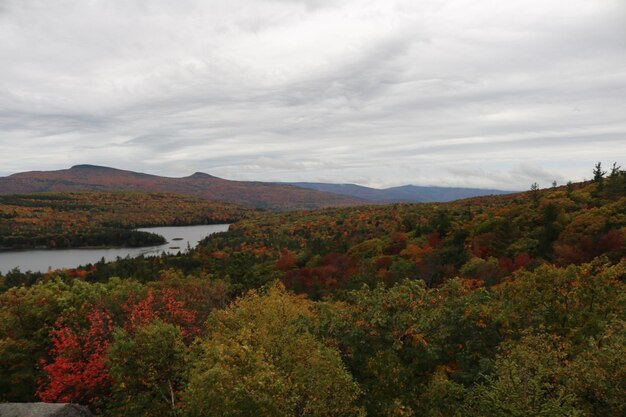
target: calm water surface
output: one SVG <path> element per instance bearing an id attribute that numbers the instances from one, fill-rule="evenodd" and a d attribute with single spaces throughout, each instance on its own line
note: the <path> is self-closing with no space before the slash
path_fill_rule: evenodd
<path id="1" fill-rule="evenodd" d="M 156 246 L 136 248 L 86 249 L 31 250 L 10 252 L 0 252 L 0 272 L 4 273 L 18 266 L 21 271 L 45 272 L 49 269 L 72 268 L 90 263 L 98 262 L 103 258 L 107 261 L 112 261 L 119 257 L 154 256 L 164 253 L 175 254 L 179 251 L 183 253 L 187 251 L 188 247 L 194 248 L 199 241 L 214 233 L 228 231 L 229 224 L 143 228 L 137 230 L 150 232 L 161 235 L 167 240 L 167 244 Z"/>

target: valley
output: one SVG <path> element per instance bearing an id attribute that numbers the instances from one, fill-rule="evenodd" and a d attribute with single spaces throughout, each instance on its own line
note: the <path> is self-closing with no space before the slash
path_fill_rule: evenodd
<path id="1" fill-rule="evenodd" d="M 0 155 L 0 417 L 626 417 L 626 85 L 626 0 L 543 0 L 539 1 L 395 0 L 80 1 L 0 0 Z"/>
<path id="2" fill-rule="evenodd" d="M 67 236 L 91 217 L 103 227 L 154 224 L 233 221 L 227 232 L 208 236 L 187 253 L 100 262 L 83 267 L 44 272 L 12 271 L 0 276 L 0 399 L 7 401 L 76 402 L 87 406 L 97 415 L 297 415 L 299 406 L 321 409 L 320 415 L 383 416 L 404 414 L 483 416 L 501 413 L 528 414 L 615 416 L 624 414 L 626 269 L 626 173 L 619 171 L 589 182 L 512 194 L 472 198 L 446 203 L 368 205 L 282 212 L 266 212 L 161 194 L 111 193 L 63 193 L 10 196 L 3 200 L 3 219 L 19 223 L 21 233 L 59 229 Z M 171 401 L 162 392 L 171 392 L 177 400 Z"/>

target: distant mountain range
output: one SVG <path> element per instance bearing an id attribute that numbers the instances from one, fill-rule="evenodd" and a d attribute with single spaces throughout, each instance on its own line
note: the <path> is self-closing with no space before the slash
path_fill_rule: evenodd
<path id="1" fill-rule="evenodd" d="M 377 189 L 351 184 L 299 183 L 277 183 L 227 180 L 198 172 L 188 177 L 178 178 L 165 177 L 93 165 L 77 165 L 68 169 L 52 171 L 34 171 L 14 174 L 6 177 L 0 177 L 0 194 L 20 194 L 44 192 L 129 190 L 176 193 L 195 196 L 209 200 L 221 201 L 252 206 L 257 208 L 275 210 L 300 209 L 347 206 L 389 202 L 441 202 L 477 196 L 508 193 L 498 190 L 459 188 L 406 186 L 383 189 Z"/>
<path id="2" fill-rule="evenodd" d="M 43 192 L 131 190 L 140 191 L 163 192 L 191 195 L 210 200 L 221 201 L 272 210 L 297 209 L 309 209 L 326 207 L 347 206 L 362 204 L 365 202 L 352 197 L 323 192 L 285 184 L 226 180 L 199 172 L 187 177 L 179 178 L 164 177 L 94 165 L 76 165 L 69 169 L 52 171 L 34 171 L 15 174 L 5 177 L 0 177 L 0 194 L 19 194 Z"/>
<path id="3" fill-rule="evenodd" d="M 390 202 L 445 202 L 478 196 L 507 194 L 514 192 L 492 189 L 462 188 L 454 187 L 420 186 L 408 185 L 383 189 L 378 189 L 352 184 L 336 184 L 322 183 L 296 182 L 291 184 L 300 187 L 331 193 L 348 196 L 377 203 Z"/>

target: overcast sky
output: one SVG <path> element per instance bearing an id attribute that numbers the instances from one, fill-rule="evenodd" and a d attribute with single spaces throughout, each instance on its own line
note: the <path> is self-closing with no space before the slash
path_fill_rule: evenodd
<path id="1" fill-rule="evenodd" d="M 85 0 L 0 0 L 0 176 L 31 170 L 61 169 L 84 162 L 169 176 L 187 176 L 198 170 L 228 179 L 345 182 L 374 186 L 409 184 L 526 189 L 536 180 L 540 185 L 589 178 L 595 161 L 626 163 L 626 0 Z"/>

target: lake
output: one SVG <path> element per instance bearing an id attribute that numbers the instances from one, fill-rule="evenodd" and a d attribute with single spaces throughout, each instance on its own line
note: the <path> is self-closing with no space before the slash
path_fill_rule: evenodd
<path id="1" fill-rule="evenodd" d="M 96 263 L 103 258 L 107 261 L 112 261 L 119 257 L 124 258 L 128 256 L 135 257 L 142 255 L 149 256 L 157 256 L 163 253 L 172 254 L 187 252 L 188 247 L 194 248 L 200 240 L 207 236 L 215 233 L 227 231 L 229 226 L 228 224 L 141 228 L 136 230 L 151 232 L 163 236 L 168 243 L 158 246 L 134 248 L 88 249 L 53 249 L 0 252 L 0 273 L 5 273 L 14 268 L 19 267 L 21 271 L 45 272 L 49 269 L 72 268 L 90 263 Z"/>

